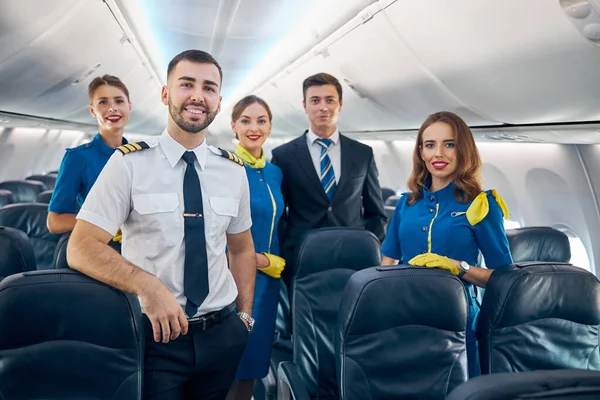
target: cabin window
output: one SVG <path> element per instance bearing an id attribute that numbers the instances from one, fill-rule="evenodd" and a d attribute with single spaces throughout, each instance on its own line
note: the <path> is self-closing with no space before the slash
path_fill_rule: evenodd
<path id="1" fill-rule="evenodd" d="M 565 232 L 567 235 L 570 243 L 571 253 L 571 258 L 570 263 L 576 266 L 584 269 L 591 272 L 591 268 L 588 254 L 586 249 L 581 239 L 575 235 L 569 232 Z"/>
<path id="2" fill-rule="evenodd" d="M 516 229 L 521 227 L 521 224 L 517 221 L 510 220 L 504 219 L 504 226 L 505 230 L 510 229 Z"/>

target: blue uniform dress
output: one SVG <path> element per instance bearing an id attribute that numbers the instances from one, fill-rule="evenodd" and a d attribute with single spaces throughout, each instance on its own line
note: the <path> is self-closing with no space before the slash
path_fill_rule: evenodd
<path id="1" fill-rule="evenodd" d="M 477 265 L 479 253 L 482 253 L 487 268 L 493 269 L 513 263 L 503 224 L 503 212 L 495 196 L 495 191 L 487 191 L 472 202 L 465 204 L 459 203 L 454 196 L 454 184 L 452 183 L 437 192 L 423 191 L 423 197 L 413 205 L 407 205 L 408 193 L 403 194 L 396 206 L 382 249 L 382 255 L 399 260 L 401 264 L 407 264 L 409 260 L 420 254 L 429 252 L 466 262 L 470 265 Z M 476 322 L 480 308 L 473 285 L 463 281 L 469 294 L 468 302 L 467 351 L 470 378 L 480 374 L 477 345 L 475 334 Z M 484 209 L 487 203 L 488 211 L 479 214 L 484 215 L 483 219 L 473 225 L 468 221 L 466 213 L 471 205 Z"/>
<path id="2" fill-rule="evenodd" d="M 48 210 L 54 212 L 61 214 L 76 214 L 83 203 L 89 192 L 103 168 L 115 150 L 104 143 L 103 139 L 98 133 L 91 142 L 74 148 L 67 149 L 62 161 L 49 205 Z M 127 140 L 123 138 L 123 144 L 127 144 Z"/>
<path id="3" fill-rule="evenodd" d="M 260 379 L 267 375 L 274 337 L 276 316 L 280 284 L 279 279 L 271 277 L 257 269 L 252 316 L 255 320 L 255 324 L 238 368 L 236 379 Z M 267 162 L 264 168 L 253 168 L 246 166 L 250 192 L 250 203 L 252 223 L 251 232 L 257 254 L 263 252 L 280 255 L 280 248 L 277 233 L 277 227 L 284 208 L 283 196 L 281 191 L 282 173 L 279 167 Z"/>

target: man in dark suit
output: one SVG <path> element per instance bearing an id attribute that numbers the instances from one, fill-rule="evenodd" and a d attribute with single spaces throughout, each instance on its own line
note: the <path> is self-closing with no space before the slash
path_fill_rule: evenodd
<path id="1" fill-rule="evenodd" d="M 325 73 L 321 73 L 308 77 L 303 84 L 303 105 L 310 122 L 310 128 L 301 136 L 274 149 L 272 153 L 272 162 L 283 170 L 283 194 L 287 209 L 282 218 L 285 225 L 283 233 L 283 255 L 291 266 L 295 250 L 306 231 L 317 228 L 337 226 L 365 228 L 373 233 L 380 241 L 384 240 L 386 217 L 372 148 L 340 134 L 336 126 L 338 117 L 342 107 L 342 88 L 337 78 Z"/>

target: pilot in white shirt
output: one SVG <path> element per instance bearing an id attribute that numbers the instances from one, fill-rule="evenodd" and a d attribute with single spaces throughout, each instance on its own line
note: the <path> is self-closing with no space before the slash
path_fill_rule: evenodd
<path id="1" fill-rule="evenodd" d="M 207 145 L 206 138 L 208 127 L 220 110 L 222 75 L 221 67 L 211 55 L 199 50 L 187 50 L 172 58 L 167 71 L 167 85 L 162 88 L 161 100 L 168 109 L 168 124 L 162 135 L 143 142 L 129 143 L 118 148 L 103 169 L 84 202 L 68 244 L 67 256 L 70 267 L 123 291 L 137 294 L 143 309 L 145 342 L 143 399 L 167 400 L 198 399 L 226 399 L 254 322 L 251 317 L 257 264 L 255 249 L 250 231 L 251 224 L 248 181 L 243 164 L 235 154 Z M 122 256 L 106 245 L 120 227 L 122 231 Z"/>

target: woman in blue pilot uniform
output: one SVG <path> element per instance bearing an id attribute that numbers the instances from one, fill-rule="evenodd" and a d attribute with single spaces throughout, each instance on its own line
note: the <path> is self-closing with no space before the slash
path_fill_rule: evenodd
<path id="1" fill-rule="evenodd" d="M 467 337 L 467 352 L 470 378 L 480 374 L 475 328 L 480 306 L 477 302 L 474 285 L 485 287 L 493 270 L 513 263 L 502 219 L 508 217 L 508 210 L 503 200 L 495 190 L 482 191 L 481 184 L 482 163 L 471 130 L 460 117 L 450 112 L 439 112 L 428 117 L 419 130 L 413 156 L 413 170 L 408 182 L 410 192 L 403 194 L 396 206 L 382 249 L 383 265 L 394 265 L 398 262 L 415 266 L 442 268 L 461 278 L 469 294 Z M 480 252 L 484 258 L 487 269 L 476 266 Z"/>
<path id="2" fill-rule="evenodd" d="M 277 227 L 284 208 L 283 196 L 281 191 L 282 173 L 278 167 L 266 161 L 262 147 L 271 131 L 272 114 L 269 107 L 265 101 L 255 96 L 246 96 L 233 107 L 231 126 L 239 142 L 235 153 L 244 161 L 250 189 L 250 204 L 252 223 L 251 231 L 257 255 L 257 267 L 253 311 L 253 317 L 256 321 L 237 371 L 236 380 L 229 393 L 228 399 L 251 399 L 255 380 L 267 376 L 271 352 L 271 348 L 274 338 L 276 316 L 280 284 L 279 280 L 285 264 L 284 260 L 278 256 L 280 249 L 277 233 Z"/>
<path id="3" fill-rule="evenodd" d="M 131 105 L 128 89 L 119 78 L 109 75 L 94 78 L 88 87 L 88 94 L 90 102 L 89 109 L 91 115 L 96 118 L 99 128 L 99 132 L 91 142 L 74 148 L 67 149 L 62 161 L 48 210 L 47 226 L 51 233 L 58 234 L 72 231 L 76 221 L 76 214 L 106 163 L 117 147 L 128 143 L 123 136 L 123 132 L 131 111 Z M 119 245 L 113 242 L 112 246 L 118 249 Z M 117 234 L 116 241 L 120 240 Z"/>

